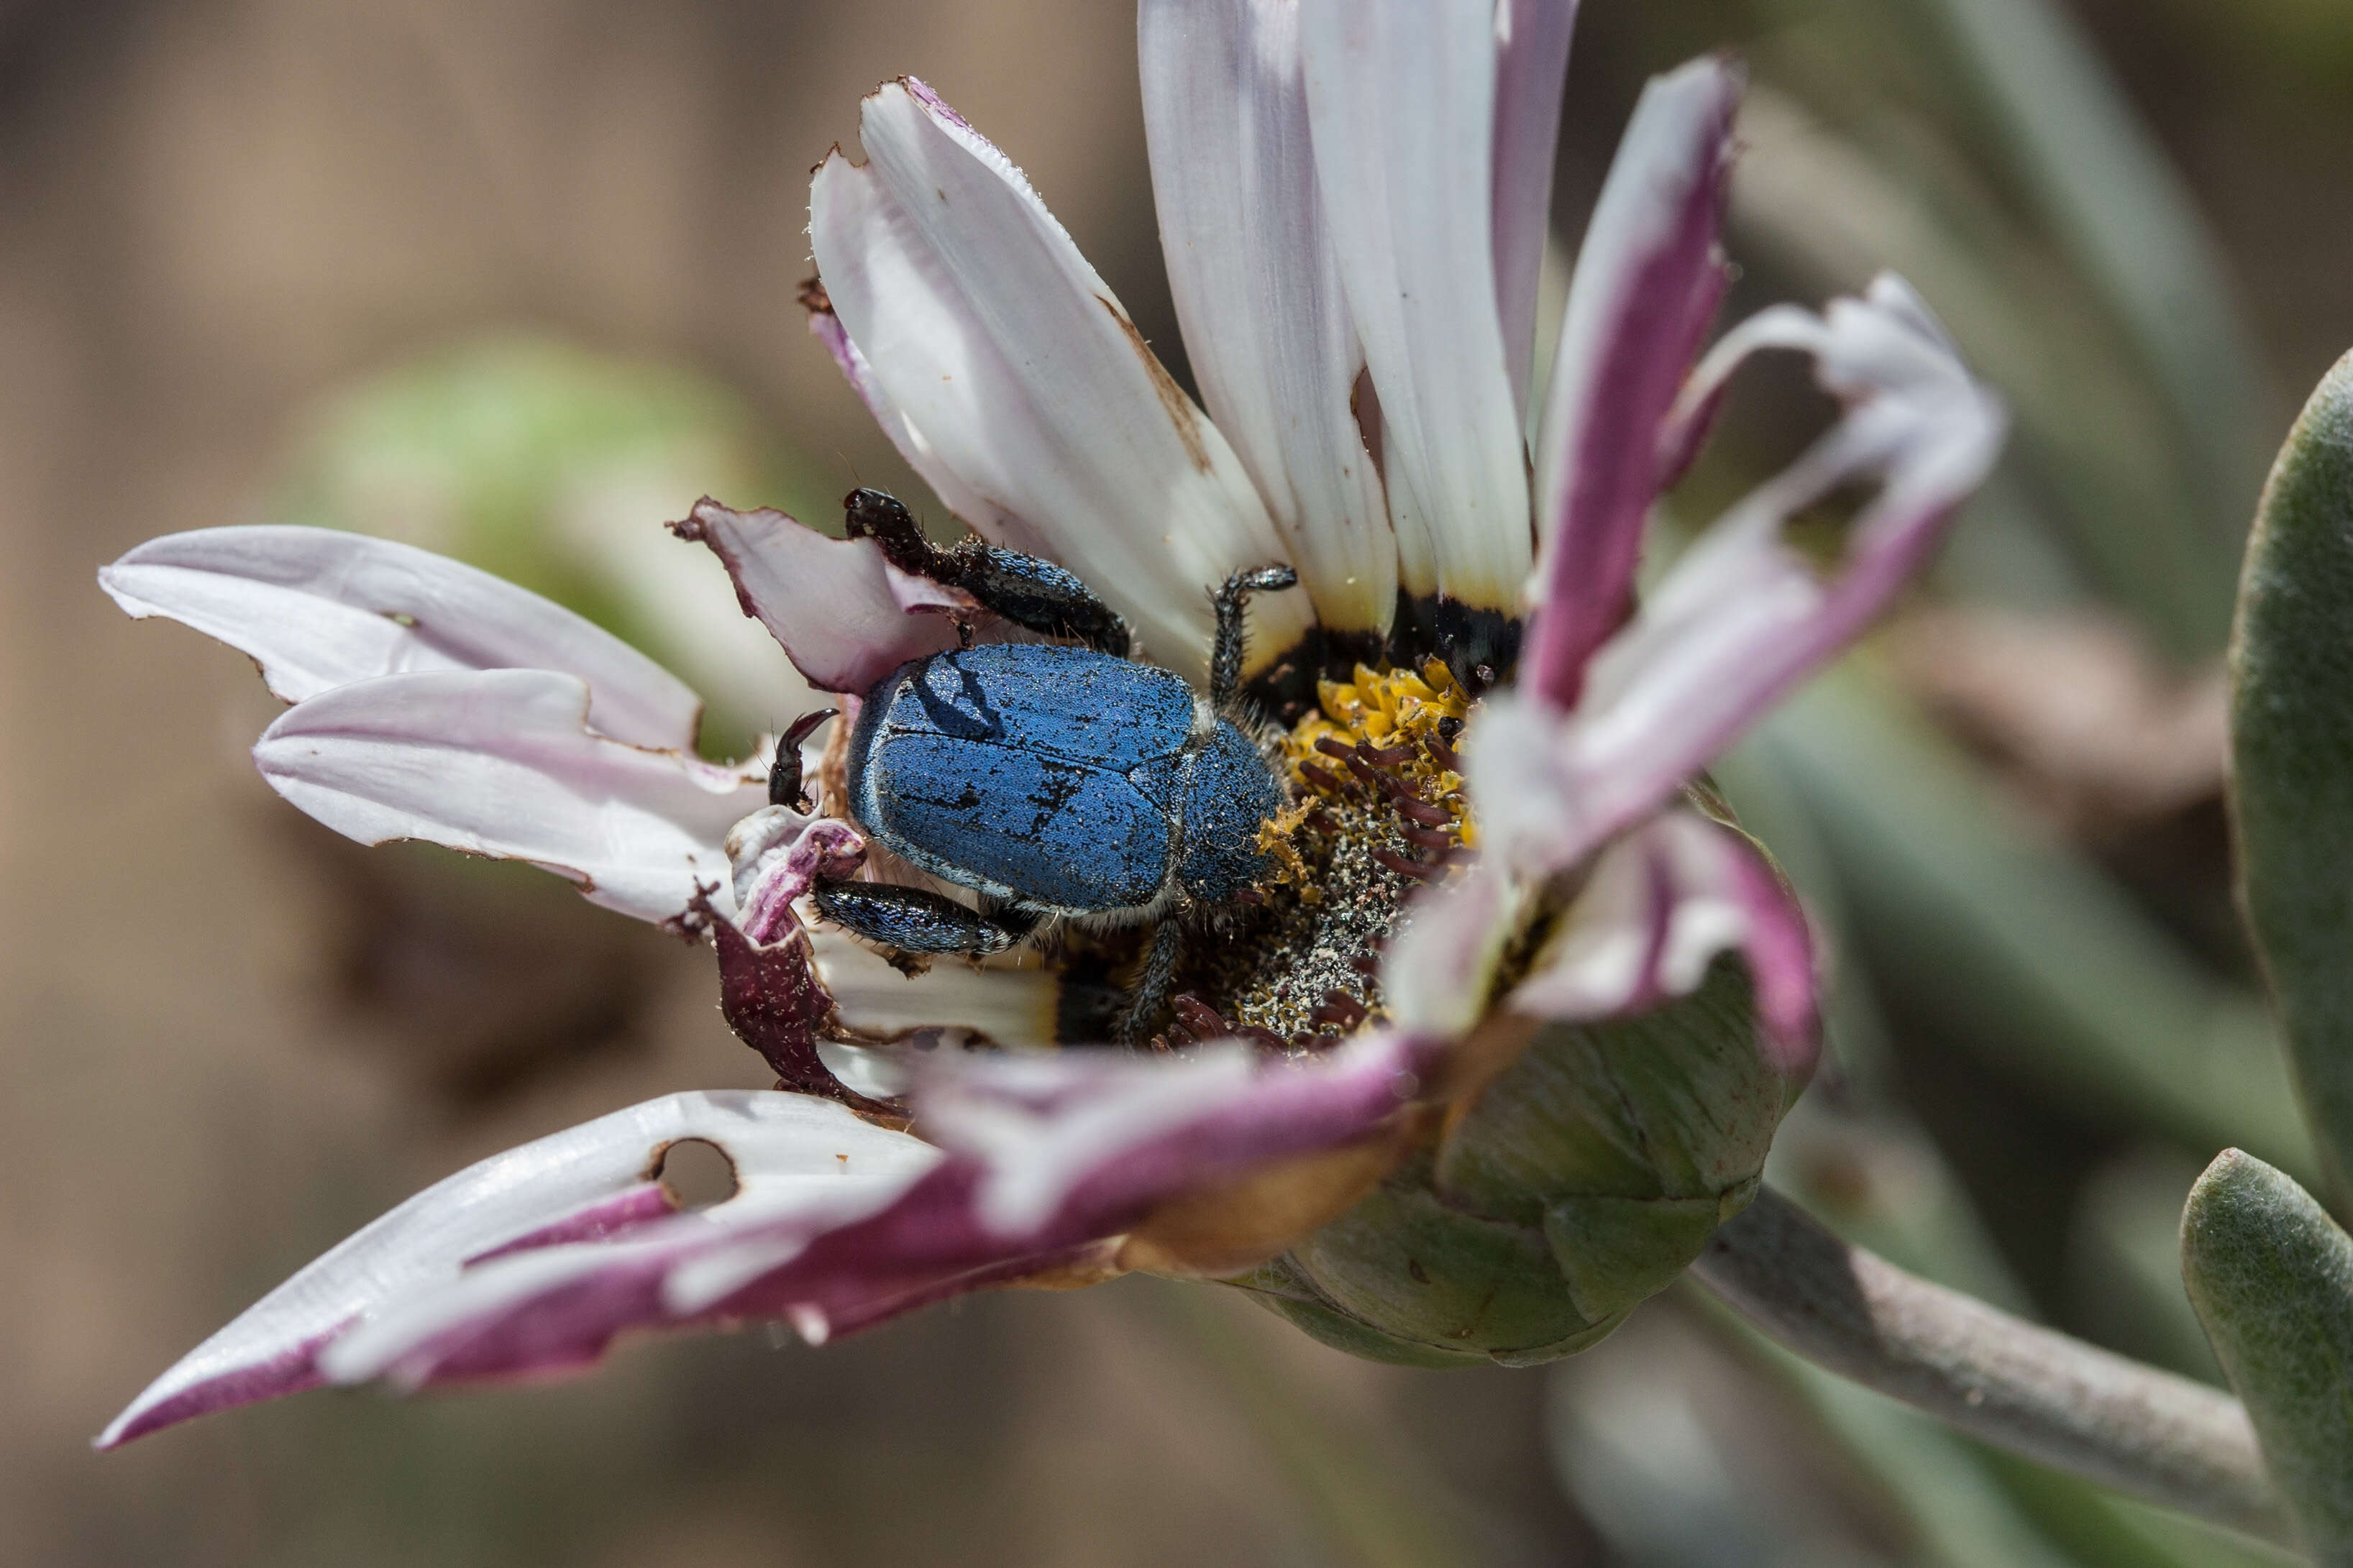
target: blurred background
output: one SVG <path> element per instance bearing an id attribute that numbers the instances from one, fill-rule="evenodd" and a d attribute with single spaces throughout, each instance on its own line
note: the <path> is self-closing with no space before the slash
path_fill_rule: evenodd
<path id="1" fill-rule="evenodd" d="M 360 852 L 278 802 L 244 756 L 275 708 L 240 657 L 174 626 L 125 621 L 94 588 L 94 568 L 152 534 L 249 520 L 331 522 L 414 540 L 522 579 L 629 633 L 713 695 L 719 747 L 798 711 L 790 676 L 702 561 L 654 529 L 706 491 L 824 521 L 853 481 L 919 492 L 801 326 L 806 174 L 881 78 L 920 73 L 1020 163 L 1181 378 L 1145 164 L 1129 7 L 1020 0 L 0 0 L 0 854 L 11 895 L 0 913 L 0 1560 L 58 1564 L 1584 1563 L 1666 1568 L 2232 1564 L 2272 1560 L 1978 1447 L 1770 1352 L 1678 1289 L 1598 1350 L 1547 1372 L 1416 1373 L 1347 1361 L 1218 1290 L 1137 1280 L 1080 1294 L 982 1297 L 814 1353 L 751 1334 L 628 1347 L 588 1382 L 417 1402 L 320 1394 L 202 1422 L 97 1458 L 86 1441 L 151 1375 L 293 1268 L 412 1190 L 496 1149 L 673 1088 L 765 1082 L 716 1016 L 707 955 L 583 904 L 550 878 L 410 847 Z M 2175 1273 L 2173 1226 L 2190 1176 L 2227 1142 L 2315 1180 L 2230 905 L 2218 672 L 2240 539 L 2267 459 L 2306 390 L 2353 338 L 2353 11 L 2322 0 L 1588 0 L 1572 68 L 1555 223 L 1567 255 L 1643 77 L 1719 45 L 1755 67 L 1732 226 L 1739 310 L 1905 271 L 2015 405 L 2018 438 L 1916 600 L 1725 765 L 1719 780 L 1797 877 L 1835 946 L 1834 1059 L 1780 1140 L 1774 1179 L 1832 1225 L 1920 1271 L 2192 1375 L 2214 1375 Z M 1693 526 L 1795 448 L 1822 413 L 1800 381 L 1759 374 L 1669 521 Z"/>

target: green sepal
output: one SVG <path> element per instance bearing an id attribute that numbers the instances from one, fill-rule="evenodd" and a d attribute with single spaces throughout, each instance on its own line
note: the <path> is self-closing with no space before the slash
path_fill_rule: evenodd
<path id="1" fill-rule="evenodd" d="M 1672 1282 L 1697 1255 L 1717 1226 L 1746 1206 L 1758 1186 L 1753 1178 L 1715 1197 L 1638 1199 L 1604 1196 L 1565 1199 L 1546 1211 L 1543 1228 L 1575 1307 L 1590 1321 L 1623 1314 Z"/>
<path id="2" fill-rule="evenodd" d="M 1430 1187 L 1427 1163 L 1417 1160 L 1398 1173 L 1341 1216 L 1307 1237 L 1291 1255 L 1302 1273 L 1340 1310 L 1410 1342 L 1492 1353 L 1535 1351 L 1587 1334 L 1596 1325 L 1576 1311 L 1541 1227 L 1480 1216 L 1448 1206 Z"/>
<path id="3" fill-rule="evenodd" d="M 1590 1196 L 1709 1199 L 1757 1176 L 1779 1121 L 1802 1084 L 1777 1070 L 1759 1050 L 1748 982 L 1740 962 L 1726 955 L 1693 994 L 1640 1016 L 1597 1024 L 1546 1026 L 1455 1124 L 1437 1161 L 1436 1184 L 1451 1201 L 1476 1212 L 1540 1226 L 1549 1207 L 1565 1198 Z"/>
<path id="4" fill-rule="evenodd" d="M 2252 1156 L 2232 1149 L 2217 1157 L 2192 1189 L 2181 1220 L 2184 1283 L 2217 1357 L 2249 1412 L 2270 1471 L 2297 1516 L 2316 1561 L 2327 1568 L 2353 1568 L 2353 1241 L 2293 1179 Z"/>
<path id="5" fill-rule="evenodd" d="M 1672 1282 L 1697 1255 L 1716 1226 L 1750 1201 L 1778 1122 L 1802 1086 L 1760 1051 L 1746 973 L 1736 959 L 1724 958 L 1695 993 L 1643 1014 L 1604 1023 L 1540 1027 L 1518 1058 L 1455 1117 L 1437 1146 L 1409 1161 L 1356 1205 L 1265 1267 L 1234 1281 L 1324 1342 L 1371 1359 L 1419 1365 L 1531 1364 L 1568 1355 L 1602 1340 L 1642 1300 Z"/>

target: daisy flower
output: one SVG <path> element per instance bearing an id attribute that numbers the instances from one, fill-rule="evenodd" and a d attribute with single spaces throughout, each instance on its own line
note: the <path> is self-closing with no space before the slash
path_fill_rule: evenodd
<path id="1" fill-rule="evenodd" d="M 1779 306 L 1704 346 L 1728 276 L 1718 240 L 1741 73 L 1711 57 L 1651 82 L 1628 129 L 1581 247 L 1541 414 L 1529 419 L 1536 289 L 1573 7 L 1569 0 L 1141 0 L 1138 26 L 1151 164 L 1173 294 L 1205 409 L 1180 388 L 1010 160 L 918 80 L 885 83 L 862 108 L 862 163 L 836 151 L 813 179 L 809 325 L 896 446 L 977 543 L 953 552 L 871 531 L 849 540 L 706 500 L 673 530 L 709 549 L 811 685 L 853 716 L 953 649 L 1057 640 L 983 584 L 987 572 L 1041 573 L 1096 605 L 1132 658 L 1186 681 L 1263 756 L 1277 804 L 1217 840 L 1254 873 L 1228 898 L 1155 902 L 1148 921 L 1043 921 L 985 958 L 890 951 L 824 918 L 849 888 L 994 919 L 989 880 L 919 867 L 884 843 L 847 718 L 738 767 L 698 757 L 696 697 L 652 661 L 566 610 L 444 557 L 353 534 L 264 526 L 156 539 L 100 574 L 130 615 L 171 616 L 246 651 L 288 708 L 254 750 L 263 777 L 297 807 L 364 843 L 411 837 L 550 868 L 605 907 L 713 942 L 728 1021 L 777 1071 L 776 1090 L 678 1092 L 500 1154 L 418 1194 L 300 1272 L 160 1377 L 100 1437 L 108 1447 L 201 1413 L 323 1384 L 540 1375 L 592 1363 L 619 1332 L 781 1320 L 812 1342 L 985 1286 L 1075 1286 L 1137 1269 L 1239 1285 L 1329 1342 L 1399 1361 L 1541 1361 L 1599 1338 L 1748 1198 L 1775 1126 L 1813 1065 L 1815 962 L 1802 916 L 1773 868 L 1695 781 L 1711 758 L 1885 605 L 1996 456 L 2005 420 L 1923 304 L 1893 277 L 1819 313 Z M 1763 349 L 1804 353 L 1841 413 L 1811 447 L 1716 521 L 1637 597 L 1646 515 L 1697 451 L 1735 367 Z M 658 1173 L 680 1140 L 715 1143 L 735 1168 L 732 1198 L 681 1213 Z M 1793 516 L 1866 487 L 1834 561 L 1784 540 Z M 1218 642 L 1218 588 L 1249 573 L 1298 585 L 1249 599 L 1242 641 Z"/>

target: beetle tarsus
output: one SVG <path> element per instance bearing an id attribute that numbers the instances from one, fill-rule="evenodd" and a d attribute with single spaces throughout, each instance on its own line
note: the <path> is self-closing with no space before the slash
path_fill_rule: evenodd
<path id="1" fill-rule="evenodd" d="M 807 814 L 815 805 L 804 788 L 801 745 L 811 732 L 827 721 L 839 716 L 839 710 L 828 707 L 805 715 L 792 723 L 777 742 L 768 775 L 767 793 L 770 805 L 787 806 Z"/>
<path id="2" fill-rule="evenodd" d="M 890 884 L 857 881 L 818 882 L 811 896 L 821 917 L 872 942 L 902 952 L 984 956 L 1005 951 L 1035 931 L 1040 917 L 1014 906 L 981 912 L 930 890 Z"/>
<path id="3" fill-rule="evenodd" d="M 1216 626 L 1210 669 L 1210 699 L 1213 709 L 1221 713 L 1229 711 L 1240 690 L 1243 663 L 1247 644 L 1244 608 L 1250 593 L 1293 588 L 1298 582 L 1296 572 L 1286 564 L 1234 573 L 1214 594 Z"/>

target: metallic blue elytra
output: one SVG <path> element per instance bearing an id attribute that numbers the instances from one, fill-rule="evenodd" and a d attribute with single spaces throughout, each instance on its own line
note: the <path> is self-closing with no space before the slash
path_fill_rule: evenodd
<path id="1" fill-rule="evenodd" d="M 847 779 L 853 817 L 875 842 L 938 877 L 1031 910 L 1074 915 L 1144 909 L 1173 890 L 1203 901 L 1229 898 L 1267 871 L 1256 844 L 1258 824 L 1283 807 L 1283 796 L 1264 758 L 1231 723 L 1213 716 L 1176 675 L 1084 647 L 1004 643 L 936 655 L 902 666 L 867 693 L 849 749 Z"/>

